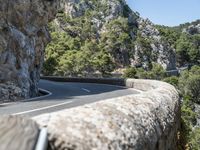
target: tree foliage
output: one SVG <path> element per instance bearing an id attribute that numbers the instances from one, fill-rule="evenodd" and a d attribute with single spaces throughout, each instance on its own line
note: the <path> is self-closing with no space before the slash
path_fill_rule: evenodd
<path id="1" fill-rule="evenodd" d="M 137 78 L 136 73 L 137 75 L 137 69 L 134 67 L 128 67 L 130 68 L 126 68 L 126 71 L 125 69 L 123 77 L 126 78 Z"/>
<path id="2" fill-rule="evenodd" d="M 122 75 L 126 78 L 134 78 L 145 79 L 149 79 L 160 80 L 166 77 L 166 75 L 165 71 L 161 65 L 156 63 L 152 63 L 152 69 L 150 70 L 146 70 L 142 68 L 137 68 L 131 67 L 127 68 L 124 72 L 124 75 Z"/>
<path id="3" fill-rule="evenodd" d="M 190 71 L 184 71 L 181 75 L 179 79 L 179 86 L 182 93 L 184 95 L 190 96 L 193 101 L 193 102 L 200 103 L 200 91 L 199 93 L 200 89 L 200 67 L 198 66 L 193 66 Z"/>
<path id="4" fill-rule="evenodd" d="M 200 65 L 200 35 L 198 32 L 194 32 L 191 34 L 192 33 L 183 32 L 183 30 L 188 28 L 191 25 L 195 25 L 199 23 L 199 20 L 196 21 L 189 24 L 190 23 L 188 23 L 175 27 L 156 26 L 158 29 L 162 37 L 163 38 L 167 41 L 176 49 L 177 63 L 178 66 L 183 66 L 186 64 Z"/>
<path id="5" fill-rule="evenodd" d="M 127 13 L 131 13 L 131 11 L 126 5 L 123 13 L 114 19 L 105 22 L 101 17 L 103 16 L 98 13 L 105 9 L 102 13 L 109 15 L 107 4 L 99 1 L 92 1 L 95 9 L 89 8 L 84 11 L 82 15 L 76 17 L 72 17 L 67 15 L 61 10 L 57 15 L 57 22 L 53 22 L 49 24 L 49 28 L 51 33 L 52 41 L 46 48 L 45 62 L 43 72 L 46 75 L 55 75 L 84 76 L 91 73 L 100 72 L 102 76 L 107 75 L 111 72 L 117 67 L 124 67 L 130 65 L 130 55 L 133 55 L 133 46 L 134 42 L 132 35 L 135 31 L 135 25 L 129 23 L 127 17 Z M 104 32 L 100 33 L 99 29 L 102 23 L 104 24 Z M 79 8 L 78 4 L 73 7 L 77 7 L 78 10 Z"/>

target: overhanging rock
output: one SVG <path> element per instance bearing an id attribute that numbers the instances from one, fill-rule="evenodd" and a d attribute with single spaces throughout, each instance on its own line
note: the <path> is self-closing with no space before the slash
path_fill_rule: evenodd
<path id="1" fill-rule="evenodd" d="M 1 5 L 0 6 L 0 101 L 15 100 L 22 98 L 26 98 L 37 95 L 38 91 L 38 83 L 41 67 L 43 63 L 44 55 L 44 50 L 45 46 L 50 40 L 50 38 L 46 26 L 50 21 L 54 19 L 58 10 L 63 7 L 62 4 L 62 0 L 0 0 Z"/>

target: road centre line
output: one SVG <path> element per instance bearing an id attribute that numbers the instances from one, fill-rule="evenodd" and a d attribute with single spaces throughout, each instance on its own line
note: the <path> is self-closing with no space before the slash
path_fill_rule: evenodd
<path id="1" fill-rule="evenodd" d="M 91 91 L 85 88 L 80 88 L 83 90 L 89 93 L 91 92 Z"/>

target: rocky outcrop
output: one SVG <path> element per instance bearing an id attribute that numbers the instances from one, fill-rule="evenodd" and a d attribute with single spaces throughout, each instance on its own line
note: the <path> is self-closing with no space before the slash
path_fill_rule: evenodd
<path id="1" fill-rule="evenodd" d="M 159 32 L 154 26 L 154 25 L 151 21 L 147 19 L 145 20 L 141 18 L 139 18 L 138 21 L 139 27 L 138 31 L 140 36 L 141 36 L 143 41 L 147 41 L 149 42 L 145 44 L 149 44 L 149 48 L 150 49 L 146 48 L 147 53 L 146 51 L 145 53 L 145 47 L 141 45 L 142 44 L 136 41 L 135 46 L 135 59 L 133 65 L 139 66 L 143 66 L 147 68 L 148 68 L 148 64 L 151 62 L 155 62 L 162 65 L 163 68 L 167 70 L 175 70 L 176 68 L 176 53 L 174 48 L 165 40 L 163 40 Z"/>
<path id="2" fill-rule="evenodd" d="M 192 24 L 186 28 L 183 29 L 183 32 L 193 35 L 198 34 L 200 34 L 200 23 L 198 24 Z"/>
<path id="3" fill-rule="evenodd" d="M 114 0 L 103 0 L 100 2 L 91 1 L 81 0 L 67 0 L 65 3 L 65 5 L 64 12 L 68 15 L 73 18 L 81 17 L 81 16 L 85 15 L 85 12 L 89 10 L 95 9 L 99 9 L 99 13 L 102 17 L 100 21 L 106 21 L 106 22 L 116 18 L 123 13 L 124 9 L 124 7 L 126 4 L 127 3 L 123 0 L 122 1 Z M 104 9 L 104 12 L 102 8 L 98 8 L 97 4 L 108 7 Z"/>
<path id="4" fill-rule="evenodd" d="M 146 149 L 151 150 L 176 150 L 176 142 L 177 134 L 180 123 L 180 113 L 179 96 L 174 87 L 166 83 L 155 81 L 127 79 L 126 86 L 137 89 L 142 91 L 141 94 L 133 95 L 111 99 L 87 105 L 40 116 L 33 118 L 42 126 L 48 127 L 50 148 L 54 150 L 62 150 L 66 149 L 77 150 L 86 150 L 90 149 L 103 150 L 114 150 L 116 149 L 123 150 L 127 149 L 140 150 Z"/>
<path id="5" fill-rule="evenodd" d="M 21 98 L 26 98 L 37 95 L 38 91 L 37 85 L 38 83 L 41 67 L 43 62 L 44 52 L 45 45 L 50 41 L 50 38 L 46 26 L 49 21 L 53 19 L 58 9 L 57 8 L 59 3 L 55 0 L 35 0 L 33 1 L 29 0 L 23 1 L 25 0 L 6 0 L 0 0 L 1 5 L 0 6 L 0 100 L 6 101 L 11 99 L 14 100 Z"/>

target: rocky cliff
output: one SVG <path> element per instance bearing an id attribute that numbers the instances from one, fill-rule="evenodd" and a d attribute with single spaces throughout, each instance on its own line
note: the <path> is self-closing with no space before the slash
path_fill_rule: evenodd
<path id="1" fill-rule="evenodd" d="M 139 33 L 137 38 L 141 37 L 140 38 L 143 40 L 136 40 L 135 45 L 135 65 L 140 65 L 148 67 L 148 64 L 152 62 L 155 62 L 162 65 L 166 70 L 171 70 L 176 69 L 176 58 L 175 49 L 165 40 L 161 37 L 160 33 L 151 21 L 147 19 L 145 20 L 141 18 L 140 18 L 136 21 L 138 21 L 138 33 Z M 146 42 L 144 41 L 147 41 L 146 46 L 143 45 L 145 44 L 140 41 Z"/>
<path id="2" fill-rule="evenodd" d="M 21 98 L 26 98 L 37 95 L 38 91 L 37 87 L 41 68 L 43 61 L 44 53 L 44 49 L 46 45 L 50 39 L 46 26 L 49 21 L 53 19 L 56 13 L 57 9 L 57 3 L 49 0 L 33 0 L 35 1 L 28 0 L 26 1 L 22 0 L 8 1 L 0 0 L 1 5 L 0 6 L 0 100 L 6 101 L 10 99 L 15 100 Z"/>
<path id="3" fill-rule="evenodd" d="M 185 32 L 192 35 L 199 34 L 200 34 L 200 20 L 199 23 L 195 24 L 192 24 L 188 26 L 188 27 L 183 29 L 183 32 Z"/>
<path id="4" fill-rule="evenodd" d="M 179 26 L 173 27 L 176 29 L 180 31 L 180 32 L 187 33 L 191 35 L 200 34 L 200 19 L 198 19 L 192 22 L 188 22 L 183 24 L 180 24 Z"/>

